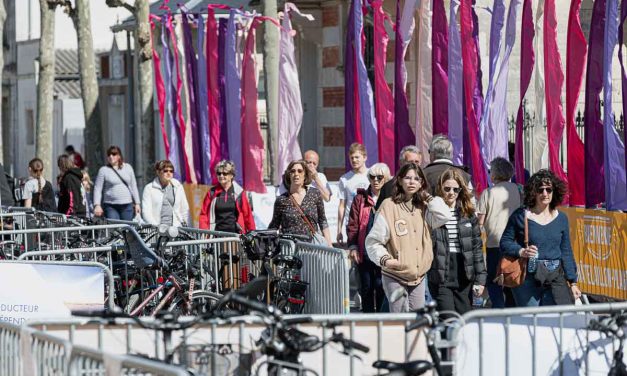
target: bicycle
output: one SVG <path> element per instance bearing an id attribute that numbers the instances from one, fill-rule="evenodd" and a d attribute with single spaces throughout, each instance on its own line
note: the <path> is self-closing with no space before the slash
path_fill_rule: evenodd
<path id="1" fill-rule="evenodd" d="M 622 312 L 620 313 L 615 313 L 610 316 L 598 320 L 592 319 L 588 326 L 588 330 L 595 330 L 603 333 L 610 338 L 618 339 L 619 343 L 618 349 L 614 352 L 612 364 L 607 376 L 627 376 L 627 367 L 623 361 L 624 349 L 624 343 L 627 336 L 627 313 Z"/>

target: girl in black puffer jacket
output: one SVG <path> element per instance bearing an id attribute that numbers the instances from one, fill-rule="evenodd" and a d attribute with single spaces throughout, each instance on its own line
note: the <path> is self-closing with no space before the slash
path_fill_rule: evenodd
<path id="1" fill-rule="evenodd" d="M 454 215 L 454 219 L 448 222 L 443 226 L 433 229 L 431 234 L 432 238 L 434 259 L 428 275 L 429 289 L 438 306 L 438 310 L 456 311 L 461 314 L 471 310 L 471 294 L 482 295 L 487 276 L 482 249 L 482 244 L 480 227 L 471 202 L 471 195 L 468 189 L 463 176 L 457 171 L 452 168 L 442 173 L 435 193 L 442 197 Z"/>
<path id="2" fill-rule="evenodd" d="M 82 217 L 86 216 L 85 194 L 82 182 L 83 174 L 81 170 L 75 166 L 71 159 L 66 155 L 61 155 L 58 159 L 58 165 L 61 177 L 59 183 L 60 188 L 59 193 L 58 212 L 66 215 L 70 215 Z"/>

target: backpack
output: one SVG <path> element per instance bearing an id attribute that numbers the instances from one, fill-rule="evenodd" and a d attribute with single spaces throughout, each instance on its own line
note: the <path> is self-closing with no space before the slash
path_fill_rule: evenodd
<path id="1" fill-rule="evenodd" d="M 36 209 L 41 211 L 50 212 L 56 212 L 57 208 L 54 191 L 50 182 L 46 181 L 44 185 L 39 192 L 35 193 L 32 199 L 32 206 Z"/>

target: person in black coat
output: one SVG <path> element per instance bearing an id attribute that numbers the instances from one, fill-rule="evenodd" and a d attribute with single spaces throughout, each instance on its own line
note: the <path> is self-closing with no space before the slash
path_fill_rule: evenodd
<path id="1" fill-rule="evenodd" d="M 403 147 L 399 155 L 399 169 L 405 165 L 409 163 L 413 163 L 421 167 L 422 156 L 418 147 L 414 145 L 408 145 Z M 383 201 L 387 198 L 392 197 L 393 193 L 393 189 L 396 183 L 396 179 L 392 178 L 382 186 L 379 196 L 375 205 L 375 210 L 378 210 Z"/>
<path id="2" fill-rule="evenodd" d="M 67 215 L 86 217 L 85 195 L 82 183 L 83 174 L 81 170 L 75 166 L 69 156 L 65 155 L 61 155 L 58 159 L 58 166 L 61 176 L 59 184 L 60 185 L 58 207 L 58 212 Z"/>
<path id="3" fill-rule="evenodd" d="M 431 234 L 432 238 L 434 258 L 428 277 L 429 289 L 438 306 L 438 310 L 455 311 L 461 314 L 471 310 L 471 294 L 478 296 L 482 295 L 486 281 L 487 274 L 482 249 L 481 231 L 475 211 L 470 199 L 471 195 L 461 173 L 455 169 L 449 169 L 442 174 L 436 189 L 436 194 L 444 199 L 454 217 L 443 226 L 433 229 Z"/>

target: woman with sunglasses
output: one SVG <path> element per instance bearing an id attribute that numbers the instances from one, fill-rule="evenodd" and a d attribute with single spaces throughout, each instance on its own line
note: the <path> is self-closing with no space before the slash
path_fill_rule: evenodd
<path id="1" fill-rule="evenodd" d="M 207 193 L 203 202 L 199 219 L 199 227 L 202 229 L 235 233 L 245 233 L 256 229 L 251 207 L 249 203 L 248 193 L 234 180 L 236 173 L 235 164 L 229 160 L 222 160 L 215 166 L 217 178 L 219 184 L 212 186 Z"/>
<path id="2" fill-rule="evenodd" d="M 543 169 L 532 175 L 524 187 L 524 207 L 516 210 L 510 217 L 500 241 L 500 249 L 505 256 L 529 258 L 526 277 L 521 286 L 511 289 L 517 306 L 530 306 L 564 304 L 571 304 L 582 295 L 577 285 L 577 268 L 570 241 L 568 217 L 557 209 L 567 192 L 566 183 L 549 170 Z M 525 236 L 525 216 L 527 224 L 527 236 Z"/>
<path id="3" fill-rule="evenodd" d="M 110 219 L 131 221 L 136 214 L 140 214 L 141 210 L 138 188 L 133 168 L 130 164 L 124 162 L 124 160 L 121 149 L 117 146 L 110 146 L 107 150 L 107 164 L 99 169 L 95 182 L 93 194 L 94 206 L 94 215 L 98 217 L 103 216 Z"/>
<path id="4" fill-rule="evenodd" d="M 426 289 L 425 276 L 431 265 L 433 258 L 431 235 L 431 228 L 440 226 L 449 220 L 449 211 L 441 197 L 431 197 L 423 170 L 417 164 L 409 163 L 401 167 L 397 175 L 392 197 L 384 200 L 375 217 L 373 226 L 366 238 L 365 245 L 368 256 L 374 264 L 381 267 L 383 288 L 388 299 L 391 312 L 404 312 L 413 311 L 424 306 Z M 399 297 L 397 291 L 404 291 Z M 395 299 L 390 299 L 393 294 Z"/>
<path id="5" fill-rule="evenodd" d="M 381 279 L 381 268 L 373 263 L 366 255 L 365 246 L 365 239 L 373 224 L 375 212 L 374 208 L 382 188 L 386 182 L 390 180 L 390 174 L 389 167 L 384 163 L 377 163 L 370 167 L 367 175 L 371 185 L 366 189 L 358 189 L 350 209 L 347 230 L 347 243 L 350 251 L 349 256 L 356 266 L 360 280 L 360 294 L 362 301 L 362 313 L 380 312 L 384 295 Z"/>
<path id="6" fill-rule="evenodd" d="M 435 191 L 438 196 L 442 197 L 450 212 L 451 219 L 443 225 L 434 229 L 431 233 L 433 244 L 434 259 L 428 275 L 429 289 L 438 306 L 438 311 L 455 311 L 461 314 L 471 310 L 471 294 L 482 296 L 487 275 L 482 248 L 481 231 L 471 200 L 472 195 L 468 188 L 465 178 L 459 170 L 452 168 L 444 171 L 440 178 Z"/>
<path id="7" fill-rule="evenodd" d="M 142 199 L 142 218 L 148 223 L 156 226 L 161 225 L 175 226 L 177 227 L 186 226 L 189 222 L 189 207 L 183 186 L 179 181 L 174 178 L 174 167 L 170 160 L 163 160 L 155 163 L 155 171 L 157 175 L 153 181 L 144 187 Z"/>
<path id="8" fill-rule="evenodd" d="M 274 205 L 273 216 L 268 228 L 277 229 L 286 234 L 303 235 L 311 237 L 313 243 L 328 246 L 332 245 L 322 197 L 318 189 L 310 187 L 312 181 L 311 172 L 304 160 L 291 161 L 287 167 L 282 179 L 287 191 L 276 198 Z"/>

